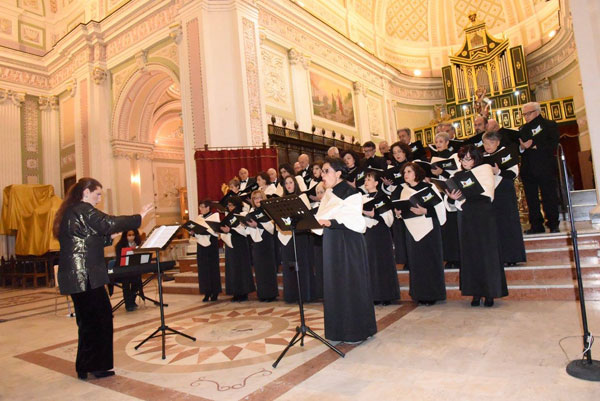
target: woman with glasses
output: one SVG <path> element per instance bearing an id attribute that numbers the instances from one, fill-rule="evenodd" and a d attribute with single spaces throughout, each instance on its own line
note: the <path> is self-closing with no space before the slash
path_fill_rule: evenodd
<path id="1" fill-rule="evenodd" d="M 458 153 L 463 170 L 471 171 L 484 190 L 481 194 L 464 199 L 460 190 L 447 191 L 448 203 L 455 205 L 458 209 L 458 222 L 461 253 L 460 289 L 463 296 L 473 296 L 471 306 L 480 306 L 481 297 L 485 297 L 484 306 L 491 307 L 494 303 L 494 298 L 507 296 L 508 292 L 505 274 L 498 247 L 498 239 L 495 216 L 492 204 L 494 198 L 495 178 L 492 167 L 488 164 L 482 164 L 483 158 L 481 151 L 473 145 L 468 145 L 461 148 Z"/>
<path id="2" fill-rule="evenodd" d="M 315 217 L 323 227 L 323 255 L 324 309 L 325 337 L 330 340 L 354 343 L 362 341 L 375 334 L 377 329 L 370 285 L 369 267 L 365 239 L 366 224 L 362 214 L 363 205 L 361 193 L 342 178 L 345 171 L 344 162 L 338 158 L 328 158 L 324 161 L 322 176 L 326 191 Z"/>

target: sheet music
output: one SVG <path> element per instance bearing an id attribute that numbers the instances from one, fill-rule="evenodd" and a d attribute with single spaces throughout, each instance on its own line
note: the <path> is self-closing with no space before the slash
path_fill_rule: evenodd
<path id="1" fill-rule="evenodd" d="M 157 228 L 152 231 L 149 237 L 139 248 L 163 248 L 167 243 L 179 229 L 181 227 L 178 225 L 164 226 L 164 225 Z"/>

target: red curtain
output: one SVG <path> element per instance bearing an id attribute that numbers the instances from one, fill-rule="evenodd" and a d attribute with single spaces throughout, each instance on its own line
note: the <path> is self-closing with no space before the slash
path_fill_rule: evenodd
<path id="1" fill-rule="evenodd" d="M 201 200 L 205 199 L 218 200 L 223 196 L 221 189 L 222 184 L 237 176 L 239 171 L 243 167 L 249 171 L 249 176 L 255 176 L 258 172 L 265 171 L 270 168 L 277 168 L 277 151 L 275 147 L 271 148 L 241 149 L 219 150 L 200 150 L 196 151 L 195 156 L 197 175 L 198 199 Z"/>

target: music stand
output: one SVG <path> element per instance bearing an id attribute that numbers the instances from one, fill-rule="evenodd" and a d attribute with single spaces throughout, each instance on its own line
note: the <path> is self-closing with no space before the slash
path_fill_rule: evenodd
<path id="1" fill-rule="evenodd" d="M 288 196 L 273 198 L 261 201 L 261 206 L 267 215 L 273 219 L 278 227 L 283 231 L 291 231 L 294 250 L 296 276 L 298 288 L 298 303 L 300 314 L 300 326 L 296 326 L 296 333 L 282 352 L 272 366 L 276 368 L 278 364 L 290 348 L 299 342 L 302 347 L 304 344 L 304 337 L 308 336 L 318 340 L 344 358 L 345 354 L 319 335 L 306 325 L 303 304 L 296 245 L 296 230 L 304 231 L 312 229 L 322 228 L 312 213 L 306 206 L 299 196 L 295 195 Z"/>
<path id="2" fill-rule="evenodd" d="M 160 266 L 160 256 L 159 252 L 167 247 L 181 226 L 177 225 L 171 226 L 161 226 L 153 229 L 148 238 L 138 249 L 134 250 L 134 253 L 139 253 L 151 251 L 156 253 L 158 290 L 159 292 L 159 307 L 160 311 L 161 325 L 152 333 L 137 345 L 133 348 L 136 350 L 149 340 L 156 337 L 157 333 L 161 332 L 162 342 L 162 360 L 166 359 L 165 346 L 165 336 L 169 334 L 181 335 L 196 342 L 196 338 L 171 328 L 165 324 L 164 309 L 162 286 L 162 274 Z"/>

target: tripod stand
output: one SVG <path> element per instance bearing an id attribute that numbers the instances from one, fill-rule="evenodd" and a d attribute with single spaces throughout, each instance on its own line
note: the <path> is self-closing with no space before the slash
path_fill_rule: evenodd
<path id="1" fill-rule="evenodd" d="M 300 326 L 296 326 L 296 333 L 282 352 L 272 366 L 276 368 L 280 361 L 291 347 L 300 342 L 300 346 L 304 346 L 304 340 L 305 336 L 311 337 L 318 340 L 337 353 L 340 356 L 344 358 L 345 354 L 319 335 L 306 325 L 299 272 L 298 258 L 296 244 L 296 232 L 299 225 L 304 229 L 317 228 L 322 228 L 299 197 L 294 195 L 281 198 L 276 198 L 262 201 L 261 204 L 266 213 L 270 216 L 283 231 L 287 231 L 291 230 L 294 252 L 294 264 L 298 289 L 298 303 L 300 315 Z"/>
<path id="2" fill-rule="evenodd" d="M 159 296 L 159 305 L 161 321 L 161 325 L 152 333 L 137 345 L 133 348 L 136 350 L 149 340 L 156 337 L 158 333 L 162 338 L 162 360 L 166 359 L 165 344 L 166 336 L 171 334 L 180 335 L 196 342 L 196 338 L 171 328 L 165 324 L 164 307 L 162 287 L 162 272 L 160 266 L 160 257 L 159 252 L 161 248 L 152 248 L 150 249 L 156 252 L 157 272 L 157 276 Z"/>

